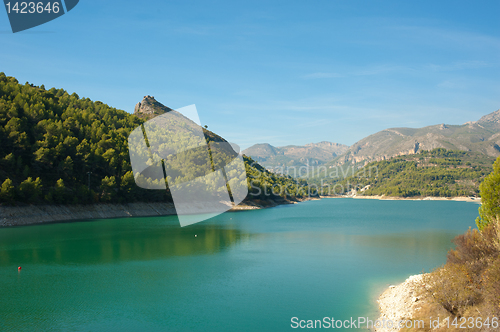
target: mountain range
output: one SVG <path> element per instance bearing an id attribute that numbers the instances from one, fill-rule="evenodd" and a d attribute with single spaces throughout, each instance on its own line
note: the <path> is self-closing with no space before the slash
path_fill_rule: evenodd
<path id="1" fill-rule="evenodd" d="M 325 164 L 332 161 L 339 156 L 344 154 L 350 148 L 346 145 L 323 141 L 324 142 L 306 144 L 305 146 L 298 146 L 292 145 L 280 147 L 275 147 L 266 143 L 260 144 L 256 144 L 244 150 L 243 153 L 251 157 L 265 167 L 270 168 L 284 166 L 313 166 Z"/>
<path id="2" fill-rule="evenodd" d="M 431 150 L 437 148 L 476 152 L 493 157 L 500 156 L 500 109 L 482 117 L 477 121 L 470 121 L 460 125 L 439 124 L 420 128 L 389 128 L 366 137 L 349 147 L 342 144 L 327 142 L 313 143 L 302 146 L 296 146 L 274 147 L 268 143 L 254 145 L 242 152 L 257 160 L 264 166 L 269 167 L 315 165 L 325 164 L 329 165 L 364 164 L 373 161 L 385 160 L 395 156 L 417 153 L 422 150 Z"/>

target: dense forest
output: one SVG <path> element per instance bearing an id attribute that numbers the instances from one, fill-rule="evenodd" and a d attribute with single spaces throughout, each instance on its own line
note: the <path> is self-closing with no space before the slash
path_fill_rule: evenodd
<path id="1" fill-rule="evenodd" d="M 439 148 L 428 151 L 422 151 L 417 154 L 401 156 L 387 160 L 370 163 L 357 170 L 355 174 L 323 187 L 323 194 L 328 194 L 329 190 L 336 194 L 354 193 L 364 195 L 379 195 L 403 197 L 427 196 L 442 197 L 467 196 L 479 196 L 479 185 L 483 178 L 490 173 L 494 158 L 478 153 L 472 152 L 448 150 Z"/>
<path id="2" fill-rule="evenodd" d="M 168 190 L 148 190 L 140 188 L 136 185 L 130 162 L 127 140 L 132 130 L 144 123 L 145 120 L 121 110 L 113 108 L 101 102 L 79 97 L 76 93 L 70 94 L 62 89 L 51 88 L 47 90 L 44 86 L 35 86 L 28 83 L 21 85 L 15 78 L 0 74 L 0 204 L 31 204 L 36 203 L 77 204 L 107 202 L 121 203 L 142 201 L 147 202 L 172 201 Z M 248 180 L 249 193 L 247 200 L 262 200 L 293 199 L 311 194 L 317 195 L 315 189 L 310 189 L 306 181 L 293 179 L 268 172 L 250 158 L 244 157 Z M 207 141 L 220 141 L 220 137 L 210 131 L 204 130 Z M 272 190 L 272 188 L 286 188 L 286 190 Z"/>

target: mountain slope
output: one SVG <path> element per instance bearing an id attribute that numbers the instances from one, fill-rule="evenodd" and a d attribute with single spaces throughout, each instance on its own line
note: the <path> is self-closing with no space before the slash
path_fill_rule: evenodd
<path id="1" fill-rule="evenodd" d="M 429 126 L 421 128 L 392 128 L 380 131 L 361 140 L 351 146 L 345 153 L 334 160 L 333 164 L 344 164 L 363 163 L 388 159 L 395 156 L 416 153 L 422 150 L 431 150 L 437 148 L 443 148 L 451 150 L 471 151 L 481 153 L 493 157 L 500 155 L 500 109 L 474 122 L 469 122 L 462 125 L 448 125 L 444 124 Z"/>
<path id="2" fill-rule="evenodd" d="M 338 192 L 331 192 L 330 194 L 347 193 L 361 195 L 379 195 L 403 197 L 424 196 L 439 196 L 443 197 L 460 196 L 477 196 L 479 192 L 479 185 L 483 178 L 491 172 L 495 158 L 480 153 L 448 150 L 438 148 L 430 151 L 422 151 L 418 154 L 413 154 L 395 157 L 389 160 L 378 161 L 369 163 L 355 174 L 340 181 L 335 187 L 327 186 L 322 189 L 327 191 L 332 188 L 336 188 Z"/>
<path id="3" fill-rule="evenodd" d="M 14 77 L 8 77 L 0 71 L 0 148 L 0 204 L 39 203 L 74 204 L 107 202 L 118 203 L 141 202 L 166 202 L 171 200 L 168 190 L 146 190 L 137 186 L 131 169 L 128 146 L 128 135 L 147 119 L 171 110 L 150 97 L 143 101 L 137 110 L 144 114 L 143 118 L 111 107 L 101 102 L 79 97 L 76 93 L 68 94 L 65 90 L 52 88 L 47 91 L 43 85 L 20 84 Z M 249 191 L 258 195 L 248 195 L 249 200 L 264 199 L 271 200 L 280 199 L 275 195 L 260 195 L 265 187 L 269 188 L 276 183 L 291 189 L 283 197 L 292 198 L 305 196 L 308 190 L 307 183 L 294 181 L 289 178 L 267 172 L 259 165 L 249 158 L 245 158 L 246 169 L 250 177 L 248 183 Z M 221 142 L 223 138 L 208 130 L 204 130 L 205 138 L 210 141 Z"/>
<path id="4" fill-rule="evenodd" d="M 280 147 L 275 147 L 266 143 L 260 144 L 256 144 L 243 151 L 244 154 L 250 156 L 264 166 L 270 168 L 285 166 L 293 166 L 320 165 L 332 161 L 335 157 L 347 151 L 348 146 L 336 143 L 322 141 L 324 142 L 306 144 L 305 146 L 298 146 L 292 145 Z"/>

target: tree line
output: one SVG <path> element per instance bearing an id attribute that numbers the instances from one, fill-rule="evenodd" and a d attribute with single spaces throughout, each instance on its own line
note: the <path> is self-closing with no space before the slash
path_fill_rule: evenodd
<path id="1" fill-rule="evenodd" d="M 144 123 L 145 120 L 121 110 L 109 106 L 101 102 L 79 97 L 76 93 L 70 94 L 66 90 L 53 88 L 47 90 L 43 85 L 21 84 L 13 77 L 0 73 L 0 204 L 39 204 L 43 203 L 56 204 L 84 204 L 110 202 L 114 203 L 171 201 L 169 190 L 145 190 L 136 185 L 130 162 L 127 140 L 132 130 Z M 306 194 L 307 183 L 299 183 L 292 179 L 267 172 L 249 158 L 245 158 L 246 169 L 254 183 L 247 182 L 250 193 L 256 193 L 258 188 L 279 183 L 292 188 L 285 195 L 275 194 L 265 197 L 261 195 L 248 195 L 247 200 L 260 199 L 295 198 Z M 221 141 L 220 137 L 208 130 L 204 130 L 207 141 Z"/>
<path id="2" fill-rule="evenodd" d="M 472 152 L 448 150 L 440 148 L 427 151 L 423 151 L 417 154 L 397 157 L 387 160 L 369 163 L 360 169 L 353 175 L 340 180 L 336 188 L 340 188 L 338 194 L 345 194 L 352 190 L 357 190 L 357 194 L 370 195 L 379 195 L 403 197 L 431 196 L 435 197 L 480 196 L 479 186 L 483 178 L 490 173 L 494 158 Z M 359 189 L 367 189 L 360 193 Z M 370 168 L 370 172 L 365 171 Z"/>

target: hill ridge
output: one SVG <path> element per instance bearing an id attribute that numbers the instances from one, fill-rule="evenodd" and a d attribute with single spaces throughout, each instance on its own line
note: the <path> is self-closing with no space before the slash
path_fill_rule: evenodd
<path id="1" fill-rule="evenodd" d="M 417 153 L 423 150 L 432 150 L 436 148 L 444 148 L 450 150 L 456 150 L 478 152 L 491 157 L 497 157 L 500 153 L 500 109 L 482 117 L 476 121 L 470 121 L 460 125 L 445 124 L 445 123 L 416 128 L 400 127 L 388 128 L 368 136 L 353 144 L 345 153 L 334 160 L 331 165 L 354 164 L 385 160 L 398 156 Z"/>
<path id="2" fill-rule="evenodd" d="M 324 164 L 330 161 L 347 150 L 348 146 L 342 144 L 325 141 L 317 143 L 309 143 L 305 145 L 289 145 L 276 147 L 268 143 L 262 143 L 256 144 L 244 150 L 243 153 L 250 156 L 266 167 L 270 168 L 282 166 L 296 166 L 319 165 Z"/>

